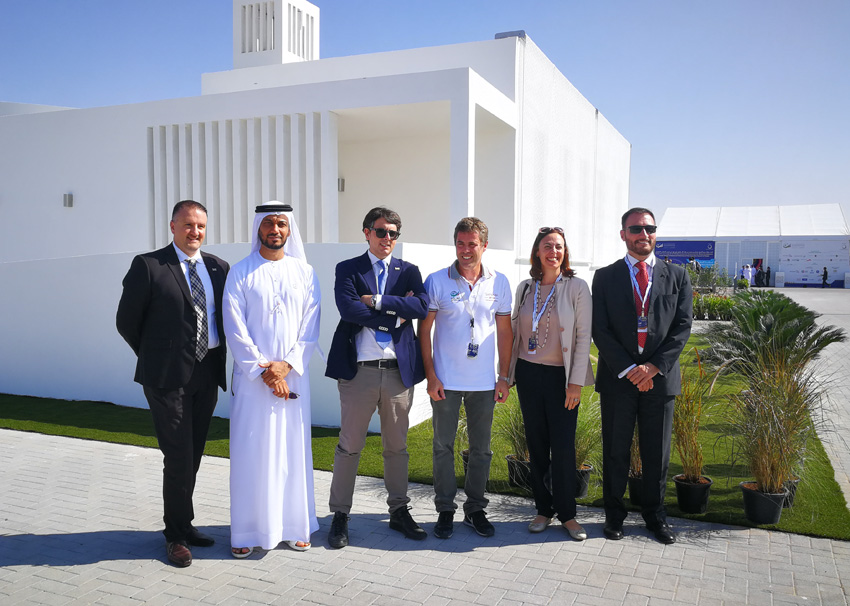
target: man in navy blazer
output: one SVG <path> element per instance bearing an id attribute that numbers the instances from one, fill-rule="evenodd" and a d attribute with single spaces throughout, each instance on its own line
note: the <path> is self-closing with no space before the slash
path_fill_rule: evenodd
<path id="1" fill-rule="evenodd" d="M 593 308 L 592 335 L 599 352 L 596 387 L 601 402 L 603 449 L 603 497 L 606 519 L 603 531 L 607 538 L 617 540 L 623 537 L 623 525 L 627 512 L 623 498 L 629 470 L 629 454 L 635 425 L 637 421 L 643 477 L 641 500 L 643 517 L 647 527 L 661 543 L 675 543 L 675 536 L 667 523 L 664 499 L 669 461 L 674 401 L 681 388 L 679 357 L 690 335 L 692 320 L 692 291 L 687 272 L 684 267 L 658 261 L 654 255 L 656 226 L 653 212 L 644 208 L 632 208 L 622 216 L 620 235 L 628 250 L 626 257 L 595 272 L 592 285 Z"/>
<path id="2" fill-rule="evenodd" d="M 204 206 L 190 199 L 175 204 L 170 225 L 174 242 L 161 249 L 135 257 L 123 281 L 123 291 L 118 308 L 116 322 L 118 331 L 138 357 L 134 379 L 143 386 L 153 418 L 155 430 L 164 461 L 163 488 L 165 535 L 169 562 L 181 567 L 189 566 L 193 560 L 188 546 L 212 546 L 213 538 L 197 530 L 191 523 L 194 517 L 192 497 L 211 419 L 218 397 L 217 388 L 226 389 L 226 351 L 221 312 L 222 296 L 229 265 L 221 258 L 199 251 L 205 235 L 207 213 Z M 202 294 L 204 306 L 198 304 Z"/>
<path id="3" fill-rule="evenodd" d="M 391 255 L 402 227 L 398 213 L 384 207 L 376 207 L 368 212 L 363 222 L 363 232 L 370 248 L 365 254 L 339 263 L 336 268 L 335 299 L 341 318 L 334 335 L 329 355 L 326 376 L 337 379 L 341 406 L 341 428 L 335 454 L 329 506 L 334 515 L 328 542 L 335 549 L 348 545 L 348 523 L 360 454 L 364 446 L 370 420 L 377 407 L 381 424 L 385 481 L 391 528 L 417 540 L 425 539 L 425 532 L 415 523 L 409 512 L 407 491 L 408 473 L 407 432 L 414 385 L 425 378 L 421 354 L 412 321 L 427 316 L 429 302 L 418 267 Z"/>

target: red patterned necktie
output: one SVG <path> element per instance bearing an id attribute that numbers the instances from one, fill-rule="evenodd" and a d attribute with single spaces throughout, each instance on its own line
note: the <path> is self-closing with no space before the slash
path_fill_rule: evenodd
<path id="1" fill-rule="evenodd" d="M 643 313 L 643 307 L 642 302 L 648 286 L 648 274 L 646 262 L 640 261 L 635 264 L 637 271 L 636 279 L 640 292 L 635 291 L 634 295 L 637 315 L 640 317 Z M 647 335 L 647 331 L 638 330 L 638 343 L 641 348 L 645 347 Z"/>

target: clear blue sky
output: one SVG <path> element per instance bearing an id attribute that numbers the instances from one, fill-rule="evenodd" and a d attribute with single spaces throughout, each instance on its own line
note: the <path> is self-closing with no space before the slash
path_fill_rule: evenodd
<path id="1" fill-rule="evenodd" d="M 314 0 L 321 10 L 321 56 L 328 57 L 491 39 L 496 32 L 523 29 L 564 74 L 632 144 L 630 203 L 661 211 L 669 206 L 841 203 L 850 222 L 850 3 L 846 0 L 712 0 L 704 3 L 679 0 L 426 0 Z M 102 106 L 199 95 L 201 73 L 232 69 L 232 0 L 0 0 L 0 100 L 80 107 Z"/>

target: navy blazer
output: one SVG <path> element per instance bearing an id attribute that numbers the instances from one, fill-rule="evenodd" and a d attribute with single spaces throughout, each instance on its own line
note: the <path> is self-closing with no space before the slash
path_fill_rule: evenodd
<path id="1" fill-rule="evenodd" d="M 145 386 L 166 389 L 176 389 L 187 385 L 194 369 L 197 331 L 197 319 L 190 289 L 173 244 L 169 244 L 164 248 L 135 257 L 123 281 L 123 290 L 116 317 L 117 330 L 138 356 L 134 380 Z M 215 364 L 215 380 L 222 389 L 226 389 L 226 347 L 222 319 L 222 298 L 229 264 L 218 257 L 202 252 L 202 257 L 213 286 L 216 314 L 216 325 L 220 339 L 220 346 L 208 352 Z"/>
<path id="2" fill-rule="evenodd" d="M 643 353 L 638 354 L 637 315 L 629 267 L 623 258 L 595 272 L 592 285 L 593 314 L 592 336 L 599 352 L 595 391 L 605 393 L 639 392 L 627 378 L 618 379 L 618 374 L 633 364 L 653 363 L 661 372 L 653 378 L 653 388 L 646 393 L 653 395 L 679 395 L 681 388 L 679 358 L 690 335 L 692 320 L 692 290 L 687 271 L 682 267 L 656 259 L 648 309 L 648 331 L 646 344 Z"/>
<path id="3" fill-rule="evenodd" d="M 336 379 L 353 379 L 357 372 L 357 354 L 355 338 L 363 327 L 387 332 L 391 334 L 397 356 L 401 378 L 405 386 L 411 387 L 424 379 L 424 370 L 419 346 L 412 320 L 425 318 L 428 312 L 429 302 L 418 267 L 393 256 L 388 271 L 385 293 L 381 298 L 381 311 L 375 310 L 362 303 L 360 299 L 362 295 L 377 294 L 377 282 L 369 255 L 365 254 L 341 262 L 337 265 L 334 290 L 336 303 L 341 319 L 334 334 L 328 358 L 326 376 Z M 399 317 L 406 319 L 398 328 L 396 324 Z M 415 294 L 411 298 L 404 295 L 411 291 Z"/>

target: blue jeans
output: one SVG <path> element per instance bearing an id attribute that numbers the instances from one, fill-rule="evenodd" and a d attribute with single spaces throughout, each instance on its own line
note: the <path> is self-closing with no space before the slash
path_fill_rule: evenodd
<path id="1" fill-rule="evenodd" d="M 454 465 L 454 447 L 457 431 L 461 402 L 465 408 L 467 420 L 467 432 L 469 439 L 469 461 L 464 488 L 467 498 L 463 508 L 465 515 L 484 510 L 489 502 L 485 495 L 492 456 L 490 445 L 493 418 L 495 390 L 479 391 L 465 391 L 445 390 L 446 399 L 439 401 L 431 400 L 433 415 L 433 470 L 436 510 L 440 512 L 457 510 L 454 500 L 457 492 L 457 484 Z"/>

